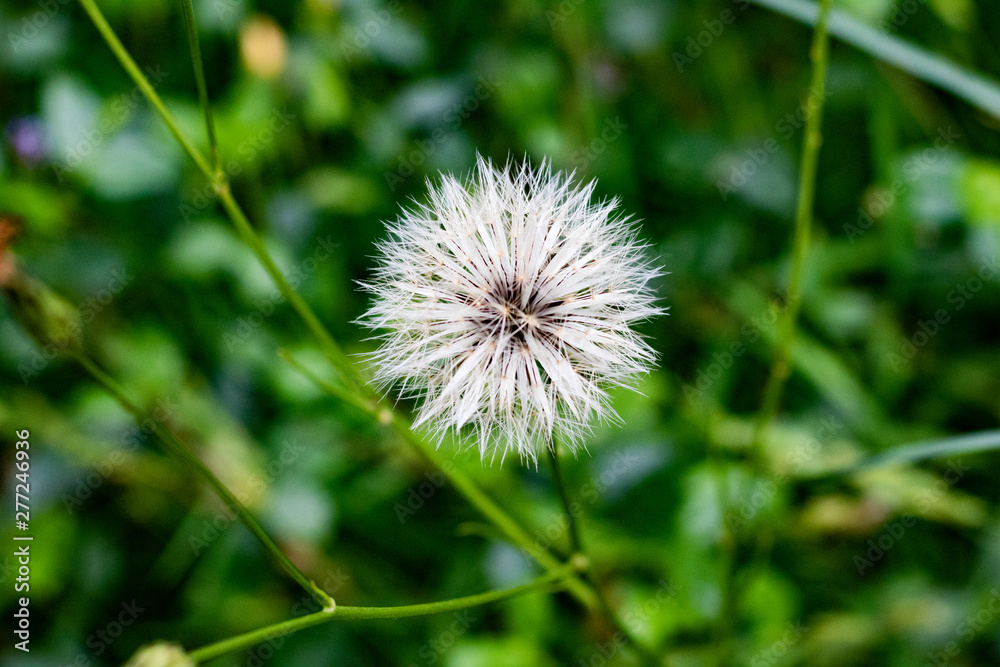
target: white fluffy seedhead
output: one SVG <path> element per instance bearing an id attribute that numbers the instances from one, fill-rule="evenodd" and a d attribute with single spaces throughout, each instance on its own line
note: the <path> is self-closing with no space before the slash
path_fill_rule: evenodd
<path id="1" fill-rule="evenodd" d="M 379 387 L 398 386 L 402 396 L 419 400 L 415 426 L 427 425 L 441 438 L 451 431 L 460 439 L 472 435 L 483 457 L 513 450 L 533 462 L 555 436 L 575 450 L 596 420 L 616 419 L 606 389 L 611 386 L 628 386 L 655 361 L 655 353 L 632 329 L 633 324 L 661 313 L 649 282 L 661 272 L 650 264 L 636 238 L 636 225 L 615 213 L 618 201 L 591 202 L 594 184 L 578 185 L 564 172 L 553 173 L 546 161 L 536 171 L 527 166 L 499 169 L 480 157 L 475 174 L 466 185 L 446 174 L 438 185 L 429 184 L 429 202 L 406 211 L 389 227 L 390 238 L 378 245 L 380 256 L 374 279 L 363 286 L 374 295 L 374 303 L 362 321 L 381 332 L 379 349 L 370 356 Z"/>

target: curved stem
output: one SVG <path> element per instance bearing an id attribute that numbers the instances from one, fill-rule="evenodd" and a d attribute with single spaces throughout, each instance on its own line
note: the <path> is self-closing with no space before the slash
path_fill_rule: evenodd
<path id="1" fill-rule="evenodd" d="M 160 438 L 168 452 L 195 471 L 214 491 L 280 564 L 284 570 L 325 608 L 334 607 L 334 601 L 289 560 L 252 514 L 212 471 L 188 449 L 182 440 L 159 420 L 149 414 L 129 398 L 124 388 L 83 351 L 71 350 L 70 354 L 94 377 L 117 402 L 141 424 L 152 423 L 152 429 Z"/>
<path id="2" fill-rule="evenodd" d="M 394 619 L 437 614 L 487 604 L 543 589 L 554 583 L 563 581 L 572 576 L 572 569 L 564 566 L 559 570 L 553 571 L 520 586 L 437 602 L 395 607 L 337 607 L 328 611 L 322 611 L 268 626 L 227 639 L 192 651 L 187 655 L 198 664 L 231 652 L 241 650 L 272 638 L 288 635 L 294 632 L 323 623 L 338 620 L 361 620 Z"/>

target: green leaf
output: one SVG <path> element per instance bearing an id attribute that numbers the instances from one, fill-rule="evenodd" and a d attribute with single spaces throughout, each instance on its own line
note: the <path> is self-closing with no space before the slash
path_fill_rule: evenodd
<path id="1" fill-rule="evenodd" d="M 865 460 L 850 470 L 853 471 L 888 465 L 896 465 L 953 456 L 1000 450 L 1000 430 L 991 430 L 964 435 L 921 441 L 897 447 Z"/>

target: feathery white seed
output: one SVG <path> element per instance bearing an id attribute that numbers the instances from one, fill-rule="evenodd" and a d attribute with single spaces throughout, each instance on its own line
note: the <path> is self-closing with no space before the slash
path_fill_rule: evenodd
<path id="1" fill-rule="evenodd" d="M 633 221 L 617 214 L 618 200 L 591 202 L 595 184 L 575 185 L 572 174 L 553 173 L 547 160 L 538 168 L 497 168 L 480 156 L 474 175 L 466 185 L 446 174 L 438 186 L 429 185 L 429 202 L 406 211 L 389 227 L 390 238 L 377 246 L 381 256 L 373 280 L 362 285 L 374 296 L 374 303 L 361 322 L 381 332 L 379 349 L 370 355 L 379 387 L 399 386 L 402 396 L 419 400 L 415 428 L 427 424 L 440 439 L 452 431 L 459 440 L 471 436 L 484 457 L 516 450 L 522 460 L 534 460 L 555 436 L 575 450 L 596 420 L 617 420 L 606 390 L 609 386 L 632 386 L 637 376 L 650 370 L 656 354 L 630 327 L 665 310 L 656 306 L 650 281 L 661 273 L 644 255 Z"/>

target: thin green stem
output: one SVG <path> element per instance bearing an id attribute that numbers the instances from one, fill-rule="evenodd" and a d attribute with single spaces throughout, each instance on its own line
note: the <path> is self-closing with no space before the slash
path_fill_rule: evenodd
<path id="1" fill-rule="evenodd" d="M 956 64 L 947 58 L 865 23 L 842 10 L 832 10 L 830 14 L 828 30 L 831 35 L 886 63 L 890 64 L 929 84 L 948 92 L 972 105 L 996 119 L 1000 119 L 1000 82 L 981 73 Z M 816 3 L 808 0 L 748 0 L 754 4 L 762 6 L 806 24 L 816 25 L 821 9 Z"/>
<path id="2" fill-rule="evenodd" d="M 491 499 L 472 479 L 461 470 L 440 460 L 438 453 L 413 431 L 409 421 L 377 401 L 359 403 L 342 396 L 343 391 L 317 375 L 285 352 L 281 357 L 287 360 L 308 379 L 322 389 L 334 395 L 343 397 L 359 407 L 372 413 L 379 422 L 391 427 L 403 441 L 410 445 L 417 454 L 447 477 L 455 490 L 459 493 L 488 520 L 496 526 L 509 541 L 519 547 L 549 572 L 558 572 L 567 567 L 549 551 L 540 547 L 520 525 Z M 579 557 L 570 560 L 583 572 L 583 576 L 574 575 L 567 578 L 565 584 L 567 591 L 587 609 L 604 617 L 607 622 L 629 640 L 650 664 L 660 664 L 653 651 L 636 638 L 619 620 L 605 596 L 589 573 L 590 562 L 583 550 L 579 532 L 575 529 L 574 553 Z M 561 474 L 556 473 L 561 498 L 568 517 L 572 520 L 571 504 Z"/>
<path id="3" fill-rule="evenodd" d="M 216 178 L 224 177 L 220 159 L 211 107 L 209 103 L 204 68 L 193 10 L 192 0 L 181 0 L 185 24 L 200 103 L 204 112 L 211 159 Z"/>
<path id="4" fill-rule="evenodd" d="M 829 48 L 827 25 L 833 0 L 822 0 L 810 54 L 812 62 L 812 80 L 807 104 L 807 114 L 801 161 L 797 207 L 793 239 L 793 254 L 786 307 L 781 314 L 779 325 L 779 339 L 765 389 L 763 403 L 754 431 L 754 450 L 758 448 L 768 426 L 775 416 L 780 405 L 785 382 L 790 374 L 790 360 L 801 303 L 801 292 L 813 218 L 818 160 L 822 139 L 822 118 L 826 95 L 826 77 Z"/>
<path id="5" fill-rule="evenodd" d="M 405 606 L 387 607 L 349 607 L 339 606 L 328 611 L 322 611 L 268 626 L 215 643 L 190 652 L 189 657 L 197 663 L 202 663 L 228 653 L 241 650 L 276 637 L 281 637 L 303 629 L 330 621 L 394 619 L 430 615 L 454 611 L 499 601 L 547 588 L 554 583 L 567 581 L 573 574 L 571 568 L 564 566 L 559 570 L 553 571 L 520 586 L 442 601 Z"/>
<path id="6" fill-rule="evenodd" d="M 357 371 L 339 346 L 306 303 L 287 282 L 231 193 L 228 183 L 223 181 L 216 187 L 222 206 L 234 224 L 240 236 L 255 254 L 281 292 L 303 320 L 347 385 L 347 390 L 337 389 L 332 393 L 340 397 L 353 392 L 356 397 L 350 401 L 357 405 L 359 400 L 366 403 L 372 393 L 360 383 Z M 206 177 L 212 182 L 213 175 L 204 158 L 193 145 L 184 138 L 172 116 L 114 33 L 93 0 L 79 0 L 123 66 L 163 118 L 186 151 Z M 456 488 L 499 527 L 548 569 L 561 565 L 549 552 L 537 548 L 525 532 L 507 515 L 494 504 L 468 479 L 452 470 L 449 476 L 453 478 Z M 392 423 L 396 429 L 409 433 L 408 427 L 399 428 L 399 417 L 388 408 L 373 404 L 375 408 L 365 408 L 387 423 Z M 592 595 L 581 582 L 570 586 L 571 591 L 589 607 L 593 607 Z M 409 435 L 406 439 L 440 468 L 422 441 Z"/>
<path id="7" fill-rule="evenodd" d="M 347 403 L 356 407 L 372 416 L 377 414 L 378 402 L 374 399 L 361 396 L 357 390 L 351 390 L 334 384 L 320 378 L 299 361 L 288 351 L 288 350 L 280 349 L 276 352 L 280 358 L 322 390 L 335 396 Z"/>
<path id="8" fill-rule="evenodd" d="M 568 495 L 564 478 L 559 461 L 556 442 L 552 442 L 547 449 L 552 469 L 554 482 L 566 518 L 572 555 L 584 555 L 584 551 L 579 528 L 575 513 Z"/>
<path id="9" fill-rule="evenodd" d="M 343 382 L 356 389 L 360 388 L 360 377 L 356 369 L 342 349 L 302 297 L 289 284 L 271 257 L 262 240 L 256 233 L 243 211 L 232 195 L 227 182 L 218 191 L 220 202 L 234 224 L 241 238 L 251 249 L 277 286 L 281 293 L 299 315 L 331 363 L 340 374 Z"/>
<path id="10" fill-rule="evenodd" d="M 213 490 L 272 555 L 286 572 L 325 608 L 334 607 L 334 601 L 289 560 L 252 514 L 212 471 L 190 451 L 183 441 L 159 419 L 150 415 L 137 404 L 129 398 L 125 389 L 87 354 L 76 349 L 69 352 L 114 399 L 141 424 L 149 424 L 163 443 L 168 452 L 195 471 Z"/>
<path id="11" fill-rule="evenodd" d="M 809 246 L 815 197 L 818 160 L 822 139 L 822 114 L 826 98 L 826 78 L 829 50 L 828 24 L 833 0 L 821 0 L 810 53 L 812 68 L 811 84 L 806 103 L 807 116 L 803 139 L 797 206 L 793 237 L 792 260 L 786 306 L 779 318 L 778 341 L 764 392 L 761 409 L 755 422 L 750 451 L 752 465 L 757 472 L 763 469 L 763 443 L 767 431 L 779 408 L 785 383 L 790 374 L 791 355 L 801 303 L 802 284 Z M 729 526 L 725 526 L 722 545 L 722 574 L 720 580 L 723 600 L 716 629 L 717 664 L 721 666 L 732 664 L 733 636 L 740 592 L 735 574 L 740 539 Z M 728 483 L 724 470 L 718 484 L 723 485 L 724 507 L 730 507 Z M 761 533 L 755 539 L 760 548 Z"/>
<path id="12" fill-rule="evenodd" d="M 555 571 L 564 566 L 549 550 L 538 546 L 526 531 L 506 512 L 501 508 L 463 471 L 455 466 L 446 466 L 440 459 L 437 451 L 414 433 L 408 420 L 395 413 L 383 413 L 382 421 L 391 415 L 390 425 L 400 437 L 412 447 L 423 458 L 446 475 L 454 488 L 458 492 L 486 518 L 499 528 L 511 542 L 518 546 L 548 571 Z M 590 611 L 597 607 L 597 600 L 593 590 L 577 577 L 567 580 L 567 590 Z"/>
<path id="13" fill-rule="evenodd" d="M 593 574 L 592 562 L 584 547 L 577 515 L 580 511 L 573 512 L 574 504 L 569 495 L 559 456 L 556 441 L 552 441 L 547 449 L 553 472 L 554 483 L 566 518 L 572 552 L 570 562 L 574 562 L 583 573 L 584 578 L 593 590 L 598 610 L 612 627 L 630 641 L 646 662 L 651 665 L 661 664 L 654 651 L 638 639 L 620 620 Z"/>

